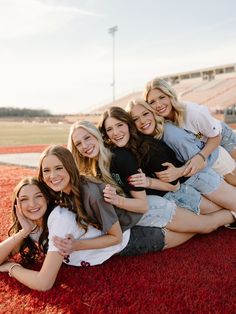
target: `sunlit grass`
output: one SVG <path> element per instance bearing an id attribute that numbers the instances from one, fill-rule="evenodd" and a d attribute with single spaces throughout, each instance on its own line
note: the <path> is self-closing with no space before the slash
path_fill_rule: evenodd
<path id="1" fill-rule="evenodd" d="M 0 146 L 28 145 L 41 144 L 63 144 L 67 143 L 67 140 L 69 132 L 70 124 L 61 124 L 41 123 L 19 122 L 12 122 L 0 121 Z"/>

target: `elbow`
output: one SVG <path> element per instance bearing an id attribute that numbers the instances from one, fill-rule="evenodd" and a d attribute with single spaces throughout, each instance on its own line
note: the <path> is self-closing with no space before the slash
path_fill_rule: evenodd
<path id="1" fill-rule="evenodd" d="M 38 282 L 37 287 L 34 289 L 42 292 L 50 291 L 48 290 L 52 289 L 53 286 L 55 281 L 51 282 L 53 281 L 49 281 L 45 280 L 44 282 Z"/>
<path id="2" fill-rule="evenodd" d="M 118 237 L 117 235 L 114 245 L 122 243 L 123 237 L 122 231 L 119 235 Z"/>
<path id="3" fill-rule="evenodd" d="M 44 285 L 36 289 L 37 290 L 43 292 L 49 291 L 53 286 L 54 285 Z"/>

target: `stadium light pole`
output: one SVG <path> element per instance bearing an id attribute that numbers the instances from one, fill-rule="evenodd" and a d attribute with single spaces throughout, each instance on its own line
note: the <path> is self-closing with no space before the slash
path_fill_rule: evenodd
<path id="1" fill-rule="evenodd" d="M 111 34 L 113 41 L 113 54 L 112 63 L 113 75 L 113 79 L 111 85 L 113 89 L 113 103 L 115 100 L 115 82 L 116 84 L 115 79 L 115 33 L 118 29 L 118 27 L 116 26 L 114 26 L 108 29 L 108 33 Z"/>

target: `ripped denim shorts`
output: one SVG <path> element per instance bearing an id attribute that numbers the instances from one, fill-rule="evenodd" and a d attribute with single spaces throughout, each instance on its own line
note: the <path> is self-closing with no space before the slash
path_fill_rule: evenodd
<path id="1" fill-rule="evenodd" d="M 159 196 L 153 195 L 147 195 L 148 207 L 148 212 L 144 214 L 140 220 L 138 221 L 137 225 L 143 226 L 158 227 L 162 228 L 166 226 L 171 220 L 176 210 L 176 206 L 175 202 L 171 200 L 171 201 Z"/>

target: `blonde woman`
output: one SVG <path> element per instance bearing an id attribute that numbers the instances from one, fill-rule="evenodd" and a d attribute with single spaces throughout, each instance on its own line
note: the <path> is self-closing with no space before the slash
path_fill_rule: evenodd
<path id="1" fill-rule="evenodd" d="M 195 173 L 204 166 L 204 162 L 213 151 L 220 145 L 220 149 L 217 153 L 217 158 L 215 162 L 212 166 L 215 171 L 224 176 L 225 180 L 236 187 L 236 166 L 235 162 L 236 156 L 236 137 L 233 131 L 227 125 L 212 117 L 207 108 L 194 103 L 186 102 L 180 102 L 175 91 L 164 79 L 155 78 L 146 84 L 144 91 L 144 100 L 148 103 L 158 116 L 163 117 L 167 122 L 167 120 L 171 121 L 178 126 L 183 128 L 188 131 L 192 132 L 196 137 L 198 139 L 204 142 L 205 144 L 200 153 L 192 158 L 189 163 L 186 172 L 190 175 Z"/>
<path id="2" fill-rule="evenodd" d="M 157 118 L 154 112 L 143 99 L 135 99 L 129 103 L 126 109 L 130 115 L 140 133 L 151 136 L 155 138 L 162 139 L 173 149 L 180 160 L 185 161 L 186 156 L 188 156 L 187 160 L 193 155 L 199 153 L 200 147 L 198 147 L 198 141 L 194 144 L 195 139 L 192 135 L 180 128 L 168 123 L 165 124 L 163 129 L 163 124 L 160 118 Z M 234 211 L 234 202 L 232 198 L 235 194 L 235 189 L 224 181 L 220 182 L 217 178 L 220 176 L 210 168 L 206 167 L 189 178 L 186 182 L 191 185 L 213 202 L 224 208 L 228 208 Z M 168 168 L 167 169 L 156 173 L 158 178 L 165 182 L 170 182 L 182 176 L 184 171 L 180 168 L 176 168 L 173 164 L 168 163 L 162 164 Z M 175 141 L 170 141 L 168 140 L 170 136 L 165 137 L 166 134 L 175 134 Z M 212 191 L 208 190 L 212 185 Z"/>

